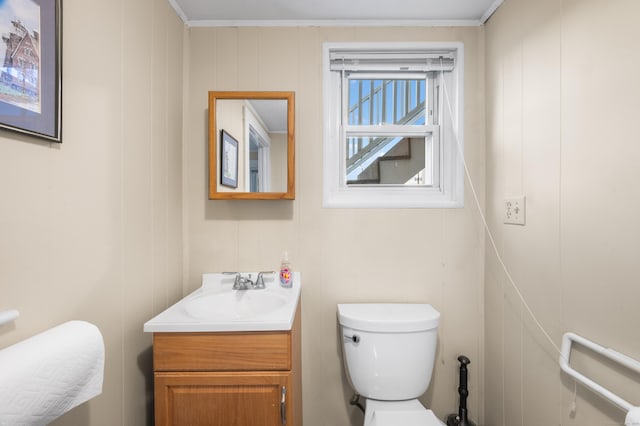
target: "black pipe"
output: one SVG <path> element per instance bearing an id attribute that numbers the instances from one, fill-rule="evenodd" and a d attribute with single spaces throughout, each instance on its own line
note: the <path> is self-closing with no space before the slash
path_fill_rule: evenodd
<path id="1" fill-rule="evenodd" d="M 458 414 L 452 414 L 447 417 L 447 426 L 475 426 L 475 423 L 468 419 L 468 414 L 466 402 L 469 394 L 467 386 L 467 379 L 468 374 L 467 367 L 470 363 L 469 357 L 462 355 L 457 358 L 460 363 L 459 382 L 458 392 L 460 397 Z"/>
<path id="2" fill-rule="evenodd" d="M 359 400 L 360 399 L 360 395 L 356 393 L 354 393 L 354 394 L 349 402 L 351 404 L 349 405 L 353 405 L 359 408 L 362 412 L 363 413 L 365 413 L 365 408 Z"/>

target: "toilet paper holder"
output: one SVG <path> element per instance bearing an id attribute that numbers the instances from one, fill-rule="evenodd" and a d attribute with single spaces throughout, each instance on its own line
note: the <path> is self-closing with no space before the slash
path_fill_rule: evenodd
<path id="1" fill-rule="evenodd" d="M 19 311 L 18 311 L 14 309 L 10 310 L 0 311 L 0 326 L 4 325 L 13 321 L 19 317 Z"/>

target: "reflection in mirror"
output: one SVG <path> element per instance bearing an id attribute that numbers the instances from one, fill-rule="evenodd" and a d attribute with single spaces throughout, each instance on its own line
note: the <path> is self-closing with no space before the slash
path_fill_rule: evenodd
<path id="1" fill-rule="evenodd" d="M 294 106 L 293 92 L 209 92 L 209 129 L 210 147 L 209 158 L 210 176 L 209 199 L 294 199 L 294 120 L 293 116 Z M 228 156 L 223 155 L 227 143 L 221 144 L 223 134 L 229 136 L 237 142 L 237 164 L 229 164 L 227 160 Z"/>

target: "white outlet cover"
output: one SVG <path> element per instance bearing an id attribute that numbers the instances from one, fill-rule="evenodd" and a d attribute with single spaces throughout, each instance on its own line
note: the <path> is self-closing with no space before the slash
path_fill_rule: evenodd
<path id="1" fill-rule="evenodd" d="M 525 196 L 514 196 L 510 197 L 505 197 L 503 205 L 503 222 L 506 224 L 525 225 L 525 213 L 526 209 L 525 200 Z"/>

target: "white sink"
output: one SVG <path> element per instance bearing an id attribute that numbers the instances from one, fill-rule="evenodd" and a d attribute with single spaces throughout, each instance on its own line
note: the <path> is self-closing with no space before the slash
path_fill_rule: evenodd
<path id="1" fill-rule="evenodd" d="M 196 319 L 220 321 L 231 320 L 246 320 L 246 319 L 263 317 L 283 307 L 286 303 L 288 299 L 288 295 L 281 292 L 276 292 L 269 289 L 261 290 L 245 290 L 241 291 L 235 290 L 226 291 L 218 293 L 204 294 L 190 300 L 184 306 L 186 313 Z"/>
<path id="2" fill-rule="evenodd" d="M 265 276 L 265 289 L 232 290 L 234 276 L 217 273 L 204 274 L 201 287 L 143 325 L 145 332 L 191 332 L 214 331 L 248 331 L 291 330 L 300 294 L 300 273 L 293 272 L 293 288 L 282 288 L 277 279 L 277 275 Z M 258 274 L 251 273 L 254 279 Z M 242 273 L 246 277 L 249 273 Z"/>

